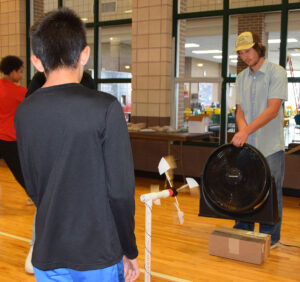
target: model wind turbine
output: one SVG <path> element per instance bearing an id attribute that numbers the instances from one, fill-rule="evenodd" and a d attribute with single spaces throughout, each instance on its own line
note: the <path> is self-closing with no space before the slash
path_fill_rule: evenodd
<path id="1" fill-rule="evenodd" d="M 160 175 L 165 174 L 170 187 L 169 188 L 159 192 L 154 192 L 146 194 L 141 195 L 140 200 L 145 203 L 146 212 L 145 215 L 145 277 L 144 281 L 151 281 L 151 240 L 152 218 L 152 202 L 159 204 L 160 199 L 167 198 L 171 196 L 175 198 L 175 202 L 174 204 L 177 210 L 177 213 L 180 224 L 183 224 L 184 220 L 184 213 L 180 209 L 178 201 L 176 197 L 178 192 L 186 188 L 192 189 L 200 186 L 198 184 L 193 178 L 186 178 L 187 183 L 176 189 L 173 184 L 173 169 L 176 167 L 174 159 L 171 155 L 167 157 L 163 157 L 160 161 L 158 168 Z"/>

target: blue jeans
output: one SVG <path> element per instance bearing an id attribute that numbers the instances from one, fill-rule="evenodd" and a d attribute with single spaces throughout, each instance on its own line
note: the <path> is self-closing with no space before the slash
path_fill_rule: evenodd
<path id="1" fill-rule="evenodd" d="M 280 235 L 282 219 L 282 188 L 284 176 L 285 162 L 284 151 L 279 151 L 267 157 L 266 160 L 270 168 L 271 174 L 274 178 L 276 186 L 277 197 L 278 201 L 278 212 L 280 219 L 278 223 L 274 225 L 260 224 L 259 232 L 269 234 L 271 235 L 271 244 L 274 244 L 280 240 Z M 234 228 L 252 231 L 254 231 L 254 223 L 250 223 L 246 222 L 236 221 Z"/>
<path id="2" fill-rule="evenodd" d="M 66 268 L 62 268 L 45 271 L 40 270 L 34 267 L 34 272 L 36 280 L 38 282 L 54 281 L 57 282 L 80 282 L 84 281 L 93 282 L 125 282 L 124 273 L 124 269 L 123 258 L 119 263 L 103 269 L 92 270 L 86 271 L 78 271 Z"/>

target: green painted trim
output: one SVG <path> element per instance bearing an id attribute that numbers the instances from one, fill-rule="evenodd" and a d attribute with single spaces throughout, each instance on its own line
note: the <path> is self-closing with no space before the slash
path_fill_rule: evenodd
<path id="1" fill-rule="evenodd" d="M 224 12 L 223 20 L 222 53 L 222 78 L 226 78 L 228 75 L 228 52 L 229 30 L 229 16 L 228 12 L 229 8 L 229 4 L 228 1 L 224 0 L 223 2 Z M 226 81 L 225 83 L 223 79 L 221 91 L 221 114 L 220 119 L 221 117 L 220 126 L 220 143 L 221 145 L 226 143 L 227 141 L 227 102 L 226 95 L 227 97 L 226 90 Z"/>
<path id="2" fill-rule="evenodd" d="M 97 86 L 98 73 L 99 51 L 99 30 L 97 26 L 95 24 L 94 27 L 94 81 Z M 98 23 L 99 19 L 99 2 L 98 0 L 94 0 L 94 23 Z"/>
<path id="3" fill-rule="evenodd" d="M 299 3 L 289 3 L 288 6 L 289 10 L 294 9 L 300 9 L 300 0 Z"/>
<path id="4" fill-rule="evenodd" d="M 198 18 L 205 17 L 221 16 L 225 13 L 224 12 L 223 10 L 215 10 L 213 11 L 209 11 L 197 12 L 193 12 L 183 13 L 177 14 L 175 19 L 179 20 L 184 19 Z"/>
<path id="5" fill-rule="evenodd" d="M 175 38 L 175 44 L 174 49 L 175 58 L 173 58 L 174 60 L 174 72 L 175 78 L 177 75 L 177 71 L 176 73 L 177 67 L 177 55 L 176 55 L 178 50 L 177 46 L 178 42 L 178 34 L 177 36 L 178 30 L 178 23 L 176 19 L 177 18 L 178 8 L 178 0 L 174 0 L 173 3 L 173 17 L 172 22 L 173 20 L 172 29 L 172 38 Z"/>
<path id="6" fill-rule="evenodd" d="M 31 54 L 30 35 L 30 0 L 26 0 L 26 83 L 27 87 L 29 86 L 31 79 L 31 63 L 30 58 Z"/>
<path id="7" fill-rule="evenodd" d="M 85 27 L 88 28 L 94 28 L 94 26 L 95 26 L 93 22 L 88 22 L 90 23 L 85 23 Z"/>
<path id="8" fill-rule="evenodd" d="M 224 10 L 223 21 L 222 40 L 222 77 L 224 78 L 228 76 L 228 51 L 229 31 L 229 24 L 228 5 L 228 1 L 224 0 Z"/>
<path id="9" fill-rule="evenodd" d="M 235 83 L 236 79 L 235 77 L 224 77 L 223 80 L 224 82 L 229 83 Z"/>
<path id="10" fill-rule="evenodd" d="M 102 79 L 103 78 L 99 78 L 94 82 L 99 83 L 131 83 L 131 79 L 124 78 L 122 79 L 123 78 L 116 79 L 112 78 Z"/>
<path id="11" fill-rule="evenodd" d="M 289 83 L 296 83 L 294 82 L 299 83 L 300 83 L 300 77 L 289 77 L 288 80 Z"/>
<path id="12" fill-rule="evenodd" d="M 226 84 L 223 80 L 222 84 L 221 95 L 221 111 L 220 134 L 220 145 L 227 143 L 227 101 L 226 97 L 227 92 L 226 90 L 227 82 Z"/>
<path id="13" fill-rule="evenodd" d="M 58 7 L 63 7 L 63 0 L 58 0 Z"/>
<path id="14" fill-rule="evenodd" d="M 282 7 L 281 3 L 276 5 L 256 6 L 251 7 L 235 8 L 229 9 L 229 11 L 228 11 L 230 15 L 240 14 L 244 14 L 262 12 L 268 12 L 277 11 L 281 11 Z"/>
<path id="15" fill-rule="evenodd" d="M 197 18 L 215 16 L 219 16 L 223 15 L 226 13 L 230 14 L 228 15 L 242 14 L 249 13 L 264 12 L 281 11 L 285 6 L 288 10 L 295 9 L 299 9 L 300 7 L 300 2 L 298 3 L 286 3 L 273 5 L 257 6 L 250 7 L 236 8 L 230 8 L 226 9 L 227 4 L 228 6 L 228 1 L 224 0 L 224 5 L 223 3 L 224 9 L 222 10 L 207 11 L 199 12 L 195 12 L 181 13 L 176 15 L 175 19 L 179 20 L 182 19 Z M 286 0 L 281 1 L 286 2 Z"/>
<path id="16" fill-rule="evenodd" d="M 282 0 L 283 6 L 281 13 L 281 25 L 280 40 L 281 38 L 280 47 L 280 53 L 279 64 L 285 68 L 286 66 L 286 54 L 287 42 L 288 24 L 288 0 Z"/>
<path id="17" fill-rule="evenodd" d="M 279 4 L 275 5 L 257 6 L 250 7 L 236 8 L 231 8 L 231 10 L 228 6 L 228 1 L 225 0 L 223 5 L 225 9 L 221 10 L 208 11 L 198 12 L 193 12 L 183 13 L 177 14 L 177 19 L 199 18 L 201 17 L 220 16 L 225 14 L 223 13 L 227 13 L 230 15 L 238 14 L 253 13 L 260 12 L 281 11 L 283 6 L 283 5 Z"/>
<path id="18" fill-rule="evenodd" d="M 107 21 L 103 21 L 97 22 L 99 21 L 95 22 L 99 26 L 113 26 L 117 25 L 132 24 L 132 19 L 130 18 L 126 19 L 115 20 Z"/>

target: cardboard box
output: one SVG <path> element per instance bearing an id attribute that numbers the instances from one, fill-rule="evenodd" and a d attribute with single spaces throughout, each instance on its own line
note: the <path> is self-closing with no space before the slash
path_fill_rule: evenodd
<path id="1" fill-rule="evenodd" d="M 206 114 L 199 114 L 201 115 L 191 116 L 189 117 L 188 122 L 188 132 L 191 133 L 203 133 L 208 132 L 208 128 L 209 122 L 210 120 L 208 115 Z"/>
<path id="2" fill-rule="evenodd" d="M 222 257 L 238 260 L 250 263 L 258 264 L 262 264 L 266 260 L 270 253 L 270 245 L 271 239 L 270 235 L 266 234 L 242 230 L 230 228 L 221 227 L 216 229 L 210 234 L 209 243 L 209 254 Z"/>

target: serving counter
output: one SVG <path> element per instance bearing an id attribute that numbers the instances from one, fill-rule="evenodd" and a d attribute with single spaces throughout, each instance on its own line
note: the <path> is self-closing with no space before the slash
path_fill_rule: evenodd
<path id="1" fill-rule="evenodd" d="M 185 176 L 184 149 L 183 142 L 202 141 L 209 138 L 212 134 L 211 132 L 201 133 L 172 132 L 165 132 L 133 131 L 129 131 L 129 133 L 131 140 L 133 154 L 135 166 L 135 169 L 144 171 L 157 172 L 157 168 L 159 161 L 163 156 L 170 155 L 174 155 L 175 159 L 180 165 L 180 171 L 176 171 L 182 176 L 185 181 Z M 178 143 L 178 145 L 174 145 L 174 143 Z"/>

